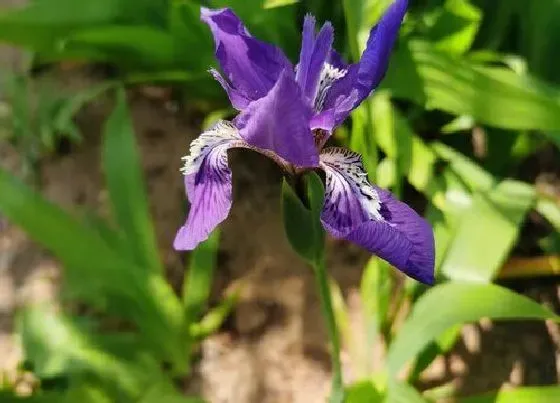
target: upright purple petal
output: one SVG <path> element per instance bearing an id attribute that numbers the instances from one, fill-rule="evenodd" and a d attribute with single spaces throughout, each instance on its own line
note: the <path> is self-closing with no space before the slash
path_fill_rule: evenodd
<path id="1" fill-rule="evenodd" d="M 302 89 L 304 95 L 310 102 L 314 100 L 322 70 L 326 60 L 329 56 L 334 38 L 334 31 L 332 25 L 328 22 L 324 24 L 317 36 L 315 36 L 315 19 L 310 15 L 306 15 L 304 22 L 303 37 L 299 63 L 297 67 L 297 71 L 296 80 Z"/>
<path id="2" fill-rule="evenodd" d="M 246 97 L 244 93 L 232 87 L 232 86 L 218 71 L 214 69 L 210 69 L 210 72 L 216 81 L 218 81 L 227 94 L 233 107 L 239 111 L 245 109 L 251 101 L 251 100 Z"/>
<path id="3" fill-rule="evenodd" d="M 408 6 L 408 0 L 395 0 L 387 10 L 377 25 L 371 30 L 367 45 L 358 64 L 348 66 L 348 72 L 344 77 L 333 84 L 326 98 L 324 109 L 335 108 L 337 117 L 337 124 L 341 123 L 348 115 L 354 109 L 379 85 L 387 70 L 391 52 L 397 37 L 400 27 Z M 336 53 L 330 57 L 336 63 Z"/>
<path id="4" fill-rule="evenodd" d="M 229 83 L 230 89 L 227 94 L 237 93 L 241 97 L 251 100 L 256 100 L 266 95 L 273 86 L 282 71 L 287 68 L 293 67 L 281 50 L 274 46 L 253 38 L 242 22 L 232 10 L 228 8 L 213 10 L 201 7 L 201 20 L 208 24 L 213 34 L 216 47 L 216 56 Z"/>
<path id="5" fill-rule="evenodd" d="M 321 156 L 321 164 L 326 174 L 326 187 L 325 200 L 321 218 L 324 226 L 334 237 L 346 239 L 359 245 L 387 261 L 411 277 L 427 284 L 432 284 L 434 280 L 434 243 L 433 232 L 429 224 L 412 209 L 405 204 L 397 200 L 388 192 L 370 184 L 358 154 L 343 149 L 332 148 L 325 149 Z"/>
<path id="6" fill-rule="evenodd" d="M 189 156 L 183 158 L 185 162 L 183 169 L 186 192 L 191 205 L 186 222 L 179 230 L 174 241 L 174 249 L 179 250 L 192 250 L 201 242 L 207 239 L 212 230 L 228 216 L 232 201 L 232 176 L 228 164 L 227 151 L 230 147 L 244 145 L 236 128 L 228 122 L 221 122 L 202 134 L 191 144 Z"/>
<path id="7" fill-rule="evenodd" d="M 311 110 L 302 97 L 300 88 L 295 81 L 291 70 L 285 70 L 280 76 L 276 84 L 265 97 L 253 102 L 239 114 L 235 121 L 236 126 L 240 129 L 240 135 L 247 143 L 255 147 L 272 151 L 289 162 L 300 167 L 313 167 L 318 166 L 319 158 L 309 126 L 311 115 Z"/>

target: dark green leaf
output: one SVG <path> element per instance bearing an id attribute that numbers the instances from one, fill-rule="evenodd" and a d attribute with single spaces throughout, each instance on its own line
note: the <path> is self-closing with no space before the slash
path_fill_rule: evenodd
<path id="1" fill-rule="evenodd" d="M 53 307 L 33 307 L 25 310 L 20 317 L 19 333 L 21 334 L 26 359 L 32 363 L 34 373 L 41 378 L 51 378 L 61 376 L 75 376 L 81 374 L 89 374 L 130 395 L 135 395 L 142 387 L 143 377 L 149 378 L 150 374 L 146 373 L 146 369 L 120 360 L 118 357 L 108 354 L 93 344 L 88 335 L 58 313 L 54 311 Z M 158 370 L 156 365 L 152 370 Z"/>
<path id="2" fill-rule="evenodd" d="M 290 185 L 284 179 L 282 190 L 282 206 L 284 226 L 289 242 L 297 253 L 303 258 L 310 263 L 316 262 L 318 257 L 322 254 L 324 246 L 324 233 L 320 220 L 320 213 L 323 205 L 324 189 L 323 184 L 317 174 L 312 172 L 307 174 L 303 179 L 306 194 L 302 195 L 309 204 L 309 208 L 303 203 L 300 197 Z"/>
<path id="3" fill-rule="evenodd" d="M 104 55 L 104 60 L 110 60 L 129 68 L 156 67 L 160 69 L 171 69 L 183 66 L 183 60 L 187 60 L 186 50 L 179 46 L 170 33 L 147 26 L 106 25 L 104 26 L 82 29 L 67 37 L 64 42 L 64 49 L 70 51 L 85 51 L 92 50 L 98 54 Z"/>
<path id="4" fill-rule="evenodd" d="M 312 217 L 309 211 L 292 188 L 284 178 L 282 189 L 282 212 L 285 232 L 288 240 L 296 253 L 309 262 L 313 261 L 315 255 Z"/>

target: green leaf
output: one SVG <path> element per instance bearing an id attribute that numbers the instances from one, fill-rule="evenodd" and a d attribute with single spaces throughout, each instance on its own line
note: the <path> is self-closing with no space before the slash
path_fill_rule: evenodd
<path id="1" fill-rule="evenodd" d="M 457 115 L 471 115 L 477 122 L 508 129 L 536 129 L 547 130 L 550 138 L 560 145 L 560 136 L 553 130 L 560 130 L 560 91 L 534 79 L 520 76 L 508 69 L 498 68 L 484 68 L 461 59 L 450 57 L 426 42 L 414 40 L 400 46 L 393 57 L 391 67 L 382 86 L 390 89 L 395 97 L 407 99 L 429 109 L 439 109 Z"/>
<path id="2" fill-rule="evenodd" d="M 379 20 L 388 6 L 392 3 L 392 0 L 344 0 L 342 1 L 347 31 L 347 36 L 349 40 L 351 56 L 353 60 L 357 61 L 365 47 L 371 29 Z"/>
<path id="3" fill-rule="evenodd" d="M 359 382 L 352 385 L 348 388 L 346 392 L 345 403 L 377 403 L 383 402 L 383 398 L 376 389 L 371 381 L 367 380 L 365 381 Z"/>
<path id="4" fill-rule="evenodd" d="M 220 236 L 220 231 L 217 229 L 212 232 L 207 240 L 199 244 L 195 250 L 191 253 L 189 268 L 184 278 L 182 295 L 185 312 L 185 329 L 187 341 L 187 356 L 189 356 L 192 339 L 194 335 L 191 329 L 199 319 L 207 305 L 211 290 L 214 271 L 216 267 Z"/>
<path id="5" fill-rule="evenodd" d="M 379 339 L 378 338 L 388 320 L 388 314 L 389 302 L 391 298 L 392 286 L 391 268 L 389 264 L 375 256 L 370 258 L 364 270 L 360 284 L 360 294 L 362 302 L 364 317 L 364 321 L 366 328 L 366 342 L 365 349 L 362 354 L 362 357 L 366 373 L 371 373 L 371 358 L 373 354 L 374 348 Z"/>
<path id="6" fill-rule="evenodd" d="M 441 267 L 441 272 L 450 279 L 456 281 L 466 281 L 489 282 L 495 277 L 506 259 L 515 243 L 525 216 L 535 201 L 535 191 L 533 187 L 522 182 L 505 180 L 488 192 L 475 193 L 469 206 L 460 217 L 460 221 L 454 233 Z"/>
<path id="7" fill-rule="evenodd" d="M 115 109 L 107 120 L 104 131 L 103 154 L 103 163 L 106 175 L 107 184 L 115 218 L 121 229 L 122 229 L 139 266 L 144 269 L 162 271 L 162 266 L 160 261 L 153 227 L 151 221 L 149 209 L 142 176 L 141 163 L 131 121 L 126 103 L 126 98 L 124 90 L 118 90 Z"/>
<path id="8" fill-rule="evenodd" d="M 558 233 L 560 233 L 560 203 L 550 198 L 543 195 L 539 195 L 535 209 L 544 217 L 545 217 Z"/>
<path id="9" fill-rule="evenodd" d="M 143 67 L 153 67 L 159 69 L 171 69 L 184 66 L 184 61 L 188 59 L 187 51 L 177 44 L 173 36 L 167 32 L 147 26 L 106 25 L 104 26 L 82 29 L 64 39 L 64 49 L 72 52 L 87 51 L 91 50 L 100 55 L 102 59 L 112 61 L 130 68 L 139 69 Z"/>
<path id="10" fill-rule="evenodd" d="M 117 356 L 111 355 L 100 349 L 94 344 L 87 334 L 61 315 L 54 311 L 53 307 L 36 306 L 26 309 L 20 316 L 19 327 L 26 359 L 32 363 L 34 373 L 41 378 L 68 377 L 88 374 L 106 382 L 108 387 L 116 388 L 121 391 L 130 395 L 134 395 L 141 389 L 145 380 L 154 377 L 149 371 L 159 371 L 157 365 L 150 368 L 145 368 L 122 361 Z"/>
<path id="11" fill-rule="evenodd" d="M 282 186 L 282 211 L 284 227 L 288 240 L 295 252 L 308 262 L 314 261 L 315 253 L 315 244 L 313 232 L 313 226 L 312 217 L 309 211 L 292 188 L 284 178 Z"/>
<path id="12" fill-rule="evenodd" d="M 140 403 L 204 403 L 204 400 L 200 398 L 190 397 L 183 396 L 173 385 L 169 380 L 164 380 L 164 381 L 157 383 L 149 388 L 148 392 L 137 402 Z"/>
<path id="13" fill-rule="evenodd" d="M 408 384 L 400 382 L 392 381 L 389 384 L 388 391 L 385 403 L 428 403 L 417 390 L 412 386 Z"/>
<path id="14" fill-rule="evenodd" d="M 98 231 L 81 224 L 75 219 L 44 199 L 8 173 L 0 168 L 0 211 L 10 220 L 24 229 L 30 237 L 38 242 L 60 259 L 65 267 L 65 280 L 73 293 L 79 295 L 81 299 L 93 304 L 98 304 L 101 295 L 111 300 L 111 313 L 130 320 L 138 326 L 145 341 L 155 352 L 179 365 L 182 360 L 180 334 L 182 327 L 182 309 L 179 301 L 165 280 L 159 275 L 151 274 L 126 259 L 127 254 L 112 249 L 101 237 Z"/>
<path id="15" fill-rule="evenodd" d="M 90 87 L 64 99 L 60 106 L 57 110 L 55 115 L 53 124 L 54 128 L 64 134 L 71 134 L 75 128 L 74 122 L 73 120 L 76 114 L 87 104 L 91 102 L 106 91 L 115 86 L 115 83 L 111 82 L 102 82 L 104 83 L 94 85 Z M 74 140 L 78 140 L 75 137 Z"/>
<path id="16" fill-rule="evenodd" d="M 320 212 L 322 207 L 324 194 L 324 188 L 320 178 L 315 173 L 311 172 L 304 177 L 302 183 L 306 193 L 301 196 L 305 197 L 309 207 L 306 206 L 293 188 L 285 179 L 282 188 L 282 207 L 284 227 L 286 232 L 287 237 L 291 245 L 298 254 L 309 263 L 314 264 L 317 260 L 322 255 L 324 247 L 324 233 L 320 221 Z"/>
<path id="17" fill-rule="evenodd" d="M 185 276 L 183 287 L 183 301 L 187 319 L 186 323 L 188 327 L 201 314 L 207 303 L 210 295 L 211 288 L 214 270 L 216 266 L 220 235 L 219 228 L 212 232 L 207 240 L 199 244 L 195 250 L 191 253 L 189 268 Z"/>
<path id="18" fill-rule="evenodd" d="M 272 8 L 285 6 L 295 4 L 300 0 L 264 0 L 264 2 L 263 6 L 265 9 L 268 8 Z"/>
<path id="19" fill-rule="evenodd" d="M 118 22 L 122 24 L 147 24 L 161 27 L 165 25 L 165 17 L 167 13 L 167 0 L 159 0 L 155 2 L 151 0 L 145 0 L 133 2 L 126 0 L 82 0 L 79 5 L 79 12 L 76 12 L 75 0 L 36 0 L 31 2 L 26 6 L 4 11 L 0 17 L 0 40 L 29 48 L 29 49 L 51 56 L 62 53 L 61 42 L 69 35 L 80 29 Z"/>
<path id="20" fill-rule="evenodd" d="M 484 395 L 465 398 L 459 400 L 460 403 L 555 403 L 560 401 L 560 387 L 556 386 L 542 386 L 538 387 L 527 387 L 511 390 L 505 390 Z"/>
<path id="21" fill-rule="evenodd" d="M 475 38 L 481 21 L 482 13 L 467 0 L 447 0 L 442 8 L 436 10 L 438 14 L 428 33 L 428 37 L 434 42 L 436 42 L 436 47 L 447 52 L 457 54 L 461 54 L 469 50 Z"/>
<path id="22" fill-rule="evenodd" d="M 80 2 L 80 12 L 76 12 L 74 0 L 38 0 L 31 2 L 27 7 L 14 9 L 4 13 L 0 17 L 0 40 L 23 46 L 40 52 L 55 51 L 57 43 L 63 36 L 79 28 L 105 23 L 116 20 L 121 14 L 119 1 L 109 0 L 88 0 Z"/>
<path id="23" fill-rule="evenodd" d="M 459 324 L 476 321 L 482 318 L 487 317 L 496 320 L 547 319 L 560 320 L 553 312 L 526 297 L 501 287 L 489 284 L 472 284 L 450 283 L 434 287 L 427 291 L 416 303 L 411 314 L 402 327 L 390 347 L 387 360 L 389 372 L 394 375 L 410 360 L 414 359 L 428 343 L 451 327 Z"/>

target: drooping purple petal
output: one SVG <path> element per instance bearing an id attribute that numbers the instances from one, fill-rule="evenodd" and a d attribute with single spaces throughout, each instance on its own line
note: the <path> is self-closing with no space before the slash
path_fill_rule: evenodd
<path id="1" fill-rule="evenodd" d="M 297 69 L 296 80 L 302 89 L 304 96 L 312 102 L 315 97 L 323 65 L 329 56 L 334 38 L 334 31 L 332 25 L 328 22 L 324 24 L 317 36 L 315 36 L 315 18 L 308 14 L 305 18 L 304 23 L 302 44 L 299 63 Z"/>
<path id="2" fill-rule="evenodd" d="M 435 251 L 433 230 L 427 221 L 417 214 L 414 210 L 404 203 L 396 199 L 388 192 L 382 189 L 376 189 L 381 197 L 382 212 L 385 222 L 369 221 L 362 224 L 350 234 L 346 238 L 379 256 L 411 277 L 426 284 L 434 284 L 434 269 Z"/>
<path id="3" fill-rule="evenodd" d="M 234 146 L 242 146 L 243 143 L 236 128 L 228 122 L 220 122 L 211 129 L 203 133 L 191 143 L 190 154 L 183 159 L 185 163 L 183 169 L 186 192 L 191 205 L 186 222 L 179 230 L 174 241 L 174 249 L 179 250 L 192 250 L 201 242 L 207 239 L 212 230 L 228 216 L 232 201 L 232 176 L 228 165 L 227 150 Z"/>
<path id="4" fill-rule="evenodd" d="M 319 158 L 309 125 L 312 112 L 310 108 L 305 102 L 301 95 L 301 90 L 295 81 L 292 70 L 285 70 L 280 76 L 276 84 L 265 97 L 253 102 L 237 116 L 235 123 L 240 130 L 241 137 L 249 144 L 256 147 L 272 151 L 289 162 L 300 167 L 313 167 L 318 166 Z"/>
<path id="5" fill-rule="evenodd" d="M 273 86 L 282 71 L 287 68 L 291 69 L 292 65 L 280 49 L 252 37 L 237 15 L 229 8 L 214 10 L 201 7 L 201 20 L 208 24 L 213 34 L 216 47 L 216 56 L 232 90 L 230 94 L 236 92 L 248 100 L 256 100 L 266 95 Z"/>
<path id="6" fill-rule="evenodd" d="M 433 232 L 429 224 L 412 209 L 404 203 L 397 200 L 388 192 L 369 184 L 358 154 L 346 150 L 330 148 L 321 153 L 321 164 L 326 174 L 326 187 L 325 200 L 321 218 L 324 226 L 334 237 L 346 239 L 359 245 L 387 261 L 411 277 L 427 284 L 432 284 L 434 280 L 434 243 Z"/>
<path id="7" fill-rule="evenodd" d="M 391 52 L 397 37 L 400 26 L 408 6 L 408 0 L 395 0 L 388 8 L 377 25 L 371 30 L 367 45 L 358 64 L 348 66 L 348 72 L 344 77 L 333 84 L 326 98 L 324 109 L 335 108 L 337 117 L 337 124 L 341 123 L 348 115 L 354 109 L 379 85 L 387 70 Z M 336 53 L 330 56 L 334 63 L 341 64 L 340 60 L 336 62 Z"/>

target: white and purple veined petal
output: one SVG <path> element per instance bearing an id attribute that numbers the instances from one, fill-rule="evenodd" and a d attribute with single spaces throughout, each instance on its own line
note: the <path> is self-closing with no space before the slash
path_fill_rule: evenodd
<path id="1" fill-rule="evenodd" d="M 329 57 L 334 39 L 334 30 L 330 22 L 325 23 L 317 35 L 315 35 L 315 18 L 309 14 L 305 16 L 299 63 L 296 68 L 296 80 L 302 90 L 302 95 L 313 105 L 320 84 L 321 74 L 328 57 Z"/>
<path id="2" fill-rule="evenodd" d="M 336 238 L 343 238 L 355 243 L 384 259 L 407 275 L 427 284 L 433 284 L 435 251 L 433 232 L 428 222 L 420 216 L 411 208 L 404 203 L 396 199 L 387 191 L 374 186 L 368 182 L 359 154 L 340 148 L 327 148 L 320 154 L 321 165 L 326 175 L 326 185 L 325 200 L 321 216 L 324 227 Z"/>
<path id="3" fill-rule="evenodd" d="M 190 208 L 186 222 L 179 230 L 174 241 L 174 249 L 179 250 L 192 250 L 201 242 L 207 239 L 210 233 L 228 216 L 232 202 L 232 175 L 228 165 L 227 151 L 233 147 L 247 147 L 239 135 L 238 130 L 230 122 L 221 121 L 205 132 L 191 143 L 189 155 L 183 157 L 184 164 L 181 171 L 183 173 L 187 197 L 190 202 Z"/>

